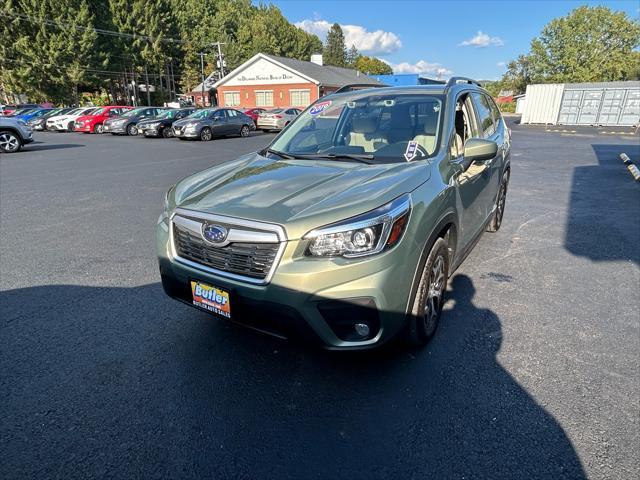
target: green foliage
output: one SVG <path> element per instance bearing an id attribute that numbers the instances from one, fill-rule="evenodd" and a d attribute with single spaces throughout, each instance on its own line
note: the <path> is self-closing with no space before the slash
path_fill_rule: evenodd
<path id="1" fill-rule="evenodd" d="M 575 9 L 566 16 L 553 20 L 543 28 L 539 37 L 532 39 L 530 53 L 519 57 L 508 64 L 508 69 L 501 81 L 502 87 L 506 89 L 512 89 L 519 93 L 524 92 L 528 83 L 559 83 L 613 81 L 636 79 L 640 78 L 640 54 L 637 50 L 640 45 L 640 23 L 623 12 L 614 11 L 604 6 L 582 6 Z"/>
<path id="2" fill-rule="evenodd" d="M 111 100 L 107 91 L 103 89 L 99 91 L 93 92 L 83 92 L 81 95 L 81 99 L 80 104 L 84 105 L 105 106 L 111 104 Z"/>
<path id="3" fill-rule="evenodd" d="M 360 55 L 355 64 L 356 69 L 366 74 L 376 75 L 385 74 L 389 74 L 393 73 L 392 68 L 386 63 L 376 58 Z"/>
<path id="4" fill-rule="evenodd" d="M 159 86 L 159 78 L 163 77 L 163 89 L 152 95 L 154 102 L 166 101 L 166 71 L 172 68 L 180 84 L 178 90 L 189 91 L 200 82 L 200 51 L 205 53 L 205 69 L 207 73 L 216 69 L 216 42 L 221 42 L 228 72 L 259 52 L 307 60 L 311 54 L 321 52 L 324 47 L 319 38 L 290 24 L 277 7 L 270 5 L 254 5 L 250 0 L 0 0 L 2 38 L 12 40 L 0 42 L 0 90 L 16 93 L 24 93 L 33 101 L 51 100 L 60 103 L 79 103 L 78 91 L 107 91 L 113 94 L 116 88 L 124 95 L 124 71 L 128 74 L 127 83 L 131 81 L 131 71 L 135 72 L 137 84 L 144 83 L 145 67 L 150 77 L 149 82 Z M 103 29 L 130 36 L 100 34 L 93 29 Z M 140 93 L 145 103 L 147 94 Z"/>
<path id="5" fill-rule="evenodd" d="M 502 103 L 496 103 L 502 113 L 514 113 L 516 108 L 516 103 L 514 102 L 506 102 Z"/>
<path id="6" fill-rule="evenodd" d="M 326 41 L 323 52 L 323 64 L 343 67 L 347 66 L 347 55 L 343 32 L 339 24 L 334 23 L 327 34 Z"/>

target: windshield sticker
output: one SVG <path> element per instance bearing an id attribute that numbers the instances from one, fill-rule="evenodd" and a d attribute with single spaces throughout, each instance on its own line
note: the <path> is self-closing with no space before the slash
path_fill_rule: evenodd
<path id="1" fill-rule="evenodd" d="M 410 141 L 407 145 L 404 155 L 405 159 L 409 162 L 411 161 L 417 156 L 418 152 L 417 148 L 418 146 L 418 142 L 414 141 Z"/>
<path id="2" fill-rule="evenodd" d="M 317 104 L 312 107 L 308 112 L 312 115 L 316 115 L 322 112 L 328 108 L 332 103 L 333 102 L 329 100 Z"/>

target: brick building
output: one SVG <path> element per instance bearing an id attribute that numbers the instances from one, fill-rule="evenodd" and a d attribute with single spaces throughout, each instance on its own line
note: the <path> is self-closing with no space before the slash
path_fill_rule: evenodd
<path id="1" fill-rule="evenodd" d="M 382 85 L 378 81 L 352 69 L 322 65 L 322 55 L 314 55 L 311 62 L 259 53 L 218 81 L 213 84 L 219 105 L 238 108 L 259 107 L 269 108 L 286 107 L 305 107 L 319 98 L 345 85 L 351 84 Z"/>

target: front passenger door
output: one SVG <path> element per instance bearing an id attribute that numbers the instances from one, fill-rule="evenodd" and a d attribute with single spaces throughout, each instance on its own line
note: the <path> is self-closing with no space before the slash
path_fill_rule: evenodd
<path id="1" fill-rule="evenodd" d="M 456 176 L 461 224 L 461 240 L 464 247 L 468 246 L 483 228 L 487 217 L 486 197 L 490 179 L 490 169 L 482 162 L 474 162 L 465 169 L 463 167 L 464 163 L 463 148 L 460 141 L 456 139 L 456 128 L 450 142 L 451 160 L 459 170 Z M 455 112 L 456 122 L 459 126 L 458 132 L 462 134 L 462 144 L 471 138 L 482 138 L 481 122 L 475 111 L 475 106 L 469 94 L 462 94 L 458 101 L 462 106 Z"/>
<path id="2" fill-rule="evenodd" d="M 214 136 L 221 136 L 226 135 L 228 128 L 227 124 L 224 110 L 217 110 L 211 114 L 212 126 L 212 131 Z"/>

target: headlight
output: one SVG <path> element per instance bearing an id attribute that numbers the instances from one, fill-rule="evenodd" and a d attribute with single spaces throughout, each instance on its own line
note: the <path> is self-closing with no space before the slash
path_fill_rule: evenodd
<path id="1" fill-rule="evenodd" d="M 411 206 L 410 196 L 406 194 L 373 211 L 333 224 L 313 230 L 303 237 L 311 241 L 305 253 L 310 256 L 340 256 L 351 258 L 375 254 L 393 246 L 400 240 L 408 222 Z"/>

